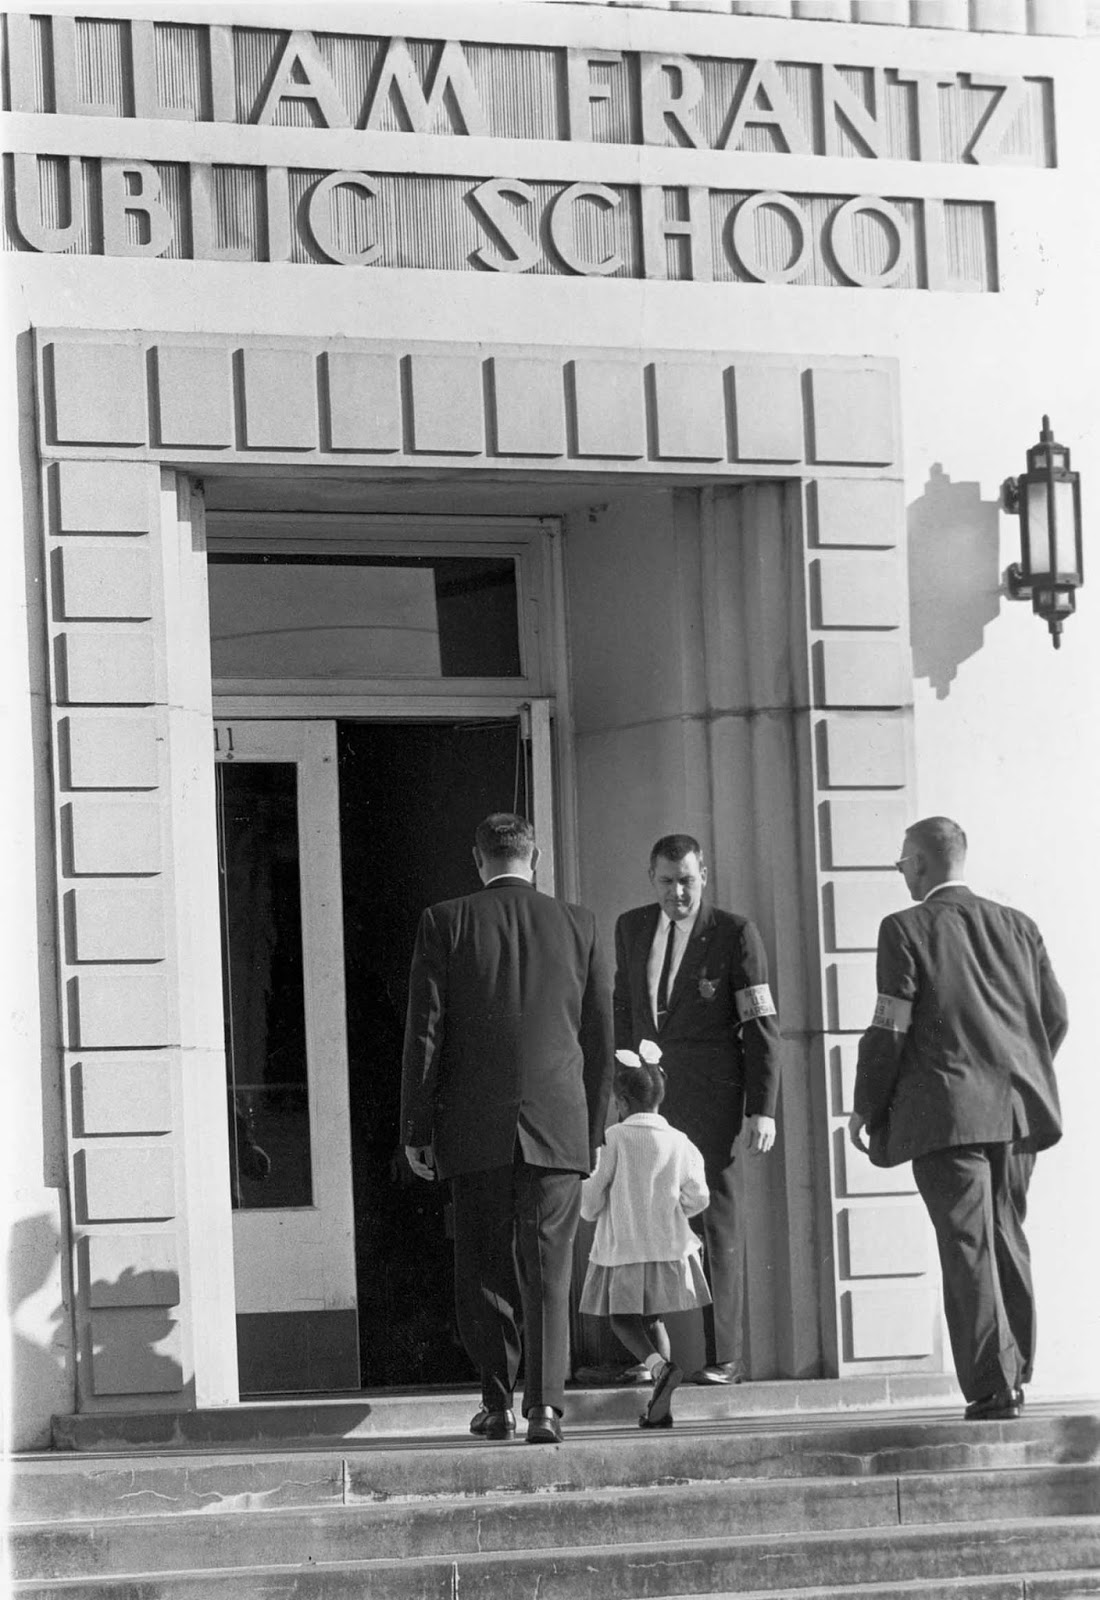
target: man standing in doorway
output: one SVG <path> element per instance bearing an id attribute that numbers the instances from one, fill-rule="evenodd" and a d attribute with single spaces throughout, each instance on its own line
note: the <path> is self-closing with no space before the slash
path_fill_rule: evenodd
<path id="1" fill-rule="evenodd" d="M 706 1363 L 692 1381 L 709 1384 L 736 1384 L 744 1379 L 743 1316 L 745 1259 L 744 1152 L 739 1136 L 744 1126 L 747 1150 L 763 1155 L 772 1149 L 776 1135 L 775 1109 L 779 1080 L 779 1034 L 762 939 L 751 920 L 702 904 L 707 872 L 699 841 L 683 833 L 660 838 L 651 850 L 649 874 L 656 902 L 624 913 L 616 924 L 615 1047 L 636 1049 L 643 1038 L 653 1038 L 660 1046 L 668 1086 L 661 1113 L 703 1152 L 710 1203 L 701 1218 L 706 1270 L 714 1305 L 704 1312 Z"/>
<path id="2" fill-rule="evenodd" d="M 932 817 L 914 824 L 905 834 L 898 866 L 916 906 L 885 918 L 878 933 L 877 1001 L 873 1023 L 861 1038 L 850 1138 L 881 1167 L 912 1161 L 914 1179 L 935 1228 L 941 1265 L 945 1311 L 958 1380 L 972 1421 L 1018 1417 L 1034 1360 L 1035 1316 L 1028 1246 L 1023 1230 L 1028 1188 L 1037 1151 L 1050 1147 L 1062 1136 L 1053 1060 L 1067 1029 L 1067 1009 L 1037 926 L 1022 913 L 978 897 L 963 883 L 967 838 L 950 818 Z"/>
<path id="3" fill-rule="evenodd" d="M 474 894 L 432 906 L 421 917 L 412 963 L 402 1085 L 402 1137 L 411 1167 L 422 1179 L 449 1178 L 453 1202 L 456 1311 L 463 1343 L 482 1380 L 482 1404 L 470 1432 L 496 1440 L 514 1436 L 513 1392 L 523 1347 L 528 1443 L 560 1442 L 569 1349 L 568 1303 L 582 1176 L 590 1171 L 603 1136 L 613 1063 L 609 985 L 592 912 L 537 892 L 532 879 L 539 855 L 530 823 L 514 814 L 493 814 L 477 828 L 474 858 L 483 888 Z"/>

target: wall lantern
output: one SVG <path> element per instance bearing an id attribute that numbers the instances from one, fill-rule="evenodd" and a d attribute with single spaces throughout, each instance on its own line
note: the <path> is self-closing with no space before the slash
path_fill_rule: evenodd
<path id="1" fill-rule="evenodd" d="M 1063 620 L 1075 612 L 1075 591 L 1083 582 L 1082 526 L 1079 473 L 1070 470 L 1070 451 L 1055 441 L 1048 416 L 1043 417 L 1040 441 L 1027 451 L 1027 471 L 1018 478 L 1008 478 L 1002 487 L 1003 510 L 1020 517 L 1021 561 L 1010 565 L 1005 575 L 1007 595 L 1014 600 L 1031 600 L 1034 612 L 1047 621 L 1054 648 L 1060 648 Z"/>

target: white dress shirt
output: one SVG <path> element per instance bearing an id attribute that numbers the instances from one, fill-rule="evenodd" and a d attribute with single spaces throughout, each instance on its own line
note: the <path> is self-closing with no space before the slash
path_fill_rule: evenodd
<path id="1" fill-rule="evenodd" d="M 647 980 L 652 1016 L 657 1026 L 657 991 L 666 950 L 667 932 L 671 920 L 662 909 L 647 964 Z M 669 980 L 669 995 L 671 996 L 677 974 L 697 918 L 697 912 L 690 917 L 673 923 L 674 931 L 674 944 Z"/>

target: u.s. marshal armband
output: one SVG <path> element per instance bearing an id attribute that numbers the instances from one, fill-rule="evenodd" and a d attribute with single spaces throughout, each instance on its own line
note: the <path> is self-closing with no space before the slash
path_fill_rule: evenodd
<path id="1" fill-rule="evenodd" d="M 734 998 L 739 1020 L 742 1023 L 758 1018 L 776 1015 L 776 1010 L 768 984 L 760 984 L 735 992 Z"/>
<path id="2" fill-rule="evenodd" d="M 888 995 L 878 994 L 871 1026 L 885 1029 L 892 1032 L 902 1034 L 910 1029 L 913 1006 L 912 1002 Z"/>

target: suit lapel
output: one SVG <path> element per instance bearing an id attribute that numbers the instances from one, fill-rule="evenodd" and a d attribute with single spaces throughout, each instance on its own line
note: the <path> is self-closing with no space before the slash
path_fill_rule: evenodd
<path id="1" fill-rule="evenodd" d="M 636 997 L 635 1006 L 635 1015 L 643 1015 L 647 1018 L 646 1030 L 642 1037 L 649 1037 L 650 1033 L 656 1030 L 656 1022 L 653 1017 L 648 984 L 648 961 L 660 914 L 660 908 L 655 903 L 648 909 L 644 918 L 640 919 L 639 932 L 631 955 L 631 986 Z"/>
<path id="2" fill-rule="evenodd" d="M 695 985 L 705 962 L 714 919 L 709 907 L 704 905 L 700 909 L 676 976 L 669 999 L 669 1007 L 666 1026 L 683 998 Z"/>

